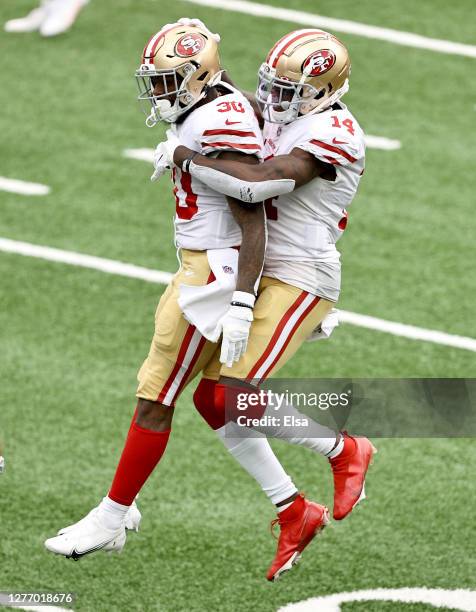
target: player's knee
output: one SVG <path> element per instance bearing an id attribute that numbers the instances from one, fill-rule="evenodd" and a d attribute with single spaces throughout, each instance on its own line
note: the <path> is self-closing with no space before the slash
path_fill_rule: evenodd
<path id="1" fill-rule="evenodd" d="M 233 421 L 237 422 L 240 417 L 245 417 L 248 419 L 261 419 L 265 412 L 267 407 L 267 403 L 266 394 L 260 393 L 258 389 L 247 381 L 221 376 L 219 382 L 216 386 L 215 397 L 215 402 L 220 406 L 226 416 L 226 421 Z"/>
<path id="2" fill-rule="evenodd" d="M 220 402 L 220 392 L 216 389 L 221 385 L 217 385 L 217 381 L 209 379 L 202 379 L 197 387 L 193 396 L 194 404 L 197 410 L 211 428 L 215 430 L 221 428 L 225 423 L 224 396 L 223 394 L 223 406 Z"/>
<path id="3" fill-rule="evenodd" d="M 171 429 L 172 420 L 174 411 L 174 407 L 165 406 L 162 404 L 141 398 L 138 403 L 136 421 L 137 425 L 145 429 L 149 429 L 155 431 L 167 431 Z"/>

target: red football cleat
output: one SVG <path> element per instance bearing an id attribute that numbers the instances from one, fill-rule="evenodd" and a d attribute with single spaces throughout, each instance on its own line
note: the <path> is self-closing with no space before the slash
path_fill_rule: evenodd
<path id="1" fill-rule="evenodd" d="M 313 539 L 329 522 L 328 508 L 307 500 L 301 493 L 291 505 L 279 514 L 278 518 L 271 522 L 272 529 L 276 524 L 280 524 L 280 533 L 276 555 L 272 564 L 267 573 L 267 579 L 271 581 L 277 580 L 281 574 L 289 570 L 299 561 L 302 552 Z"/>
<path id="2" fill-rule="evenodd" d="M 334 503 L 333 516 L 335 520 L 341 520 L 346 517 L 359 502 L 365 498 L 365 477 L 370 463 L 374 454 L 378 451 L 367 438 L 353 438 L 344 431 L 344 447 L 341 453 L 336 457 L 329 460 L 333 472 L 334 482 Z"/>

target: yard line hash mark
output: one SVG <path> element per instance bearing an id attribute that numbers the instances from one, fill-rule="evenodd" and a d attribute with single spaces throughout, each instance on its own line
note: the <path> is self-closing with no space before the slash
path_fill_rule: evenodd
<path id="1" fill-rule="evenodd" d="M 50 187 L 46 185 L 23 181 L 23 180 L 0 177 L 0 190 L 23 195 L 34 196 L 47 195 L 50 191 Z"/>
<path id="2" fill-rule="evenodd" d="M 22 255 L 79 267 L 92 269 L 107 273 L 146 281 L 159 284 L 168 284 L 173 277 L 172 273 L 150 269 L 114 260 L 23 242 L 0 237 L 0 251 L 7 253 Z M 341 322 L 414 340 L 419 340 L 476 352 L 476 339 L 418 327 L 343 310 L 339 310 Z"/>
<path id="3" fill-rule="evenodd" d="M 309 27 L 325 28 L 331 31 L 340 32 L 393 43 L 399 45 L 423 49 L 441 53 L 458 55 L 476 58 L 476 46 L 440 39 L 429 38 L 415 33 L 374 26 L 348 20 L 327 17 L 311 13 L 252 2 L 245 0 L 202 0 L 185 0 L 193 4 L 251 15 L 258 17 L 265 17 L 277 20 L 297 23 Z"/>

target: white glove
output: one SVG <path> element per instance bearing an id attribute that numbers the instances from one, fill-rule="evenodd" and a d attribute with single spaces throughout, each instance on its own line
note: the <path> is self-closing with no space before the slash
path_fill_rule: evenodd
<path id="1" fill-rule="evenodd" d="M 164 174 L 167 169 L 171 169 L 174 165 L 173 158 L 175 150 L 181 143 L 173 129 L 170 129 L 166 131 L 167 140 L 162 142 L 157 145 L 154 156 L 154 172 L 150 178 L 151 181 L 156 181 Z"/>
<path id="2" fill-rule="evenodd" d="M 313 342 L 319 340 L 328 339 L 332 333 L 335 327 L 339 325 L 338 309 L 332 308 L 330 312 L 326 316 L 320 324 L 315 328 L 307 339 L 308 342 Z"/>
<path id="3" fill-rule="evenodd" d="M 199 28 L 203 30 L 218 44 L 221 39 L 220 35 L 217 33 L 212 33 L 202 21 L 198 19 L 192 19 L 184 17 L 179 19 L 177 23 L 184 26 L 194 26 Z"/>
<path id="4" fill-rule="evenodd" d="M 232 299 L 232 303 L 228 311 L 222 318 L 220 322 L 222 329 L 222 338 L 220 358 L 220 362 L 226 364 L 227 367 L 232 367 L 233 363 L 238 361 L 246 351 L 247 347 L 250 329 L 253 318 L 253 309 L 255 301 L 255 296 L 246 292 L 234 291 Z M 237 305 L 233 305 L 233 303 L 240 304 L 246 304 L 243 306 Z"/>

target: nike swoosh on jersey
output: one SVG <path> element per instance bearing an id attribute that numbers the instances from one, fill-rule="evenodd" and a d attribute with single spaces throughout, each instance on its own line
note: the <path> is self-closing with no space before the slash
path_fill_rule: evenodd
<path id="1" fill-rule="evenodd" d="M 334 137 L 332 142 L 335 144 L 348 144 L 348 142 L 346 141 L 340 141 L 335 138 Z"/>
<path id="2" fill-rule="evenodd" d="M 225 122 L 226 125 L 233 125 L 243 123 L 240 121 L 229 121 L 228 118 Z"/>

